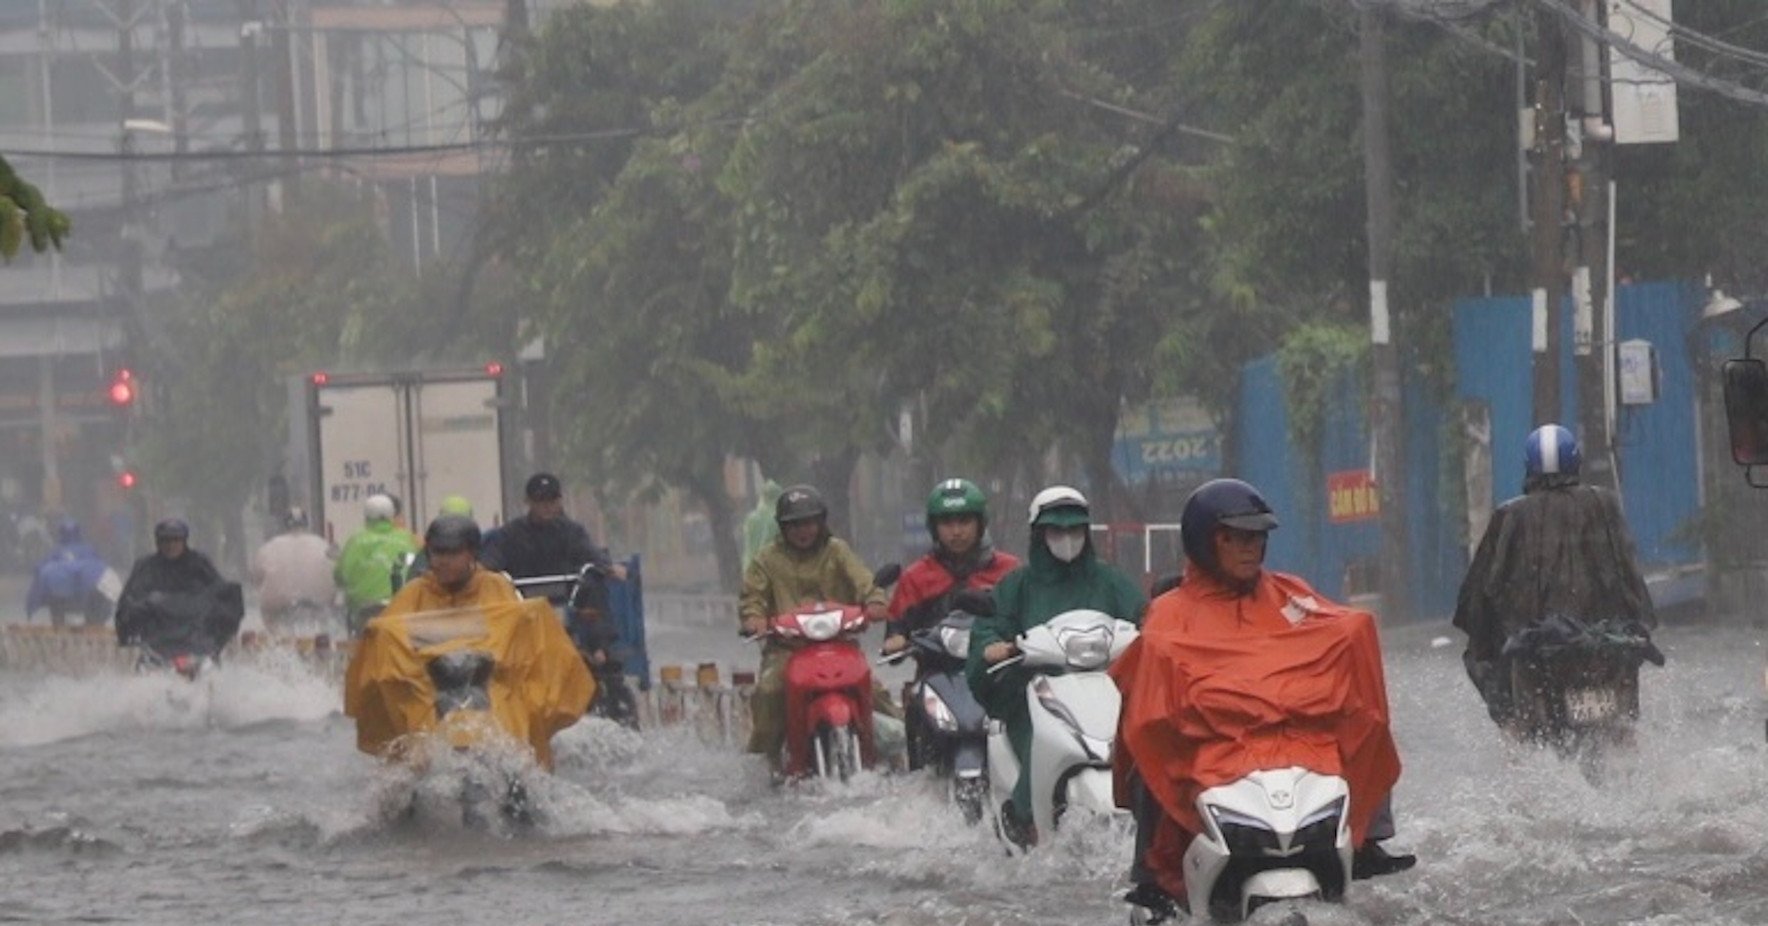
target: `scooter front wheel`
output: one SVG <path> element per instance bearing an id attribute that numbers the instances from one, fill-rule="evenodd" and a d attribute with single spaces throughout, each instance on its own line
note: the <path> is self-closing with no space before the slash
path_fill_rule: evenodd
<path id="1" fill-rule="evenodd" d="M 858 752 L 858 742 L 850 726 L 836 727 L 823 727 L 817 734 L 813 743 L 814 760 L 818 776 L 826 778 L 836 778 L 845 783 L 860 768 L 860 758 Z"/>
<path id="2" fill-rule="evenodd" d="M 958 806 L 966 824 L 974 826 L 982 820 L 987 807 L 988 784 L 982 776 L 970 778 L 955 778 L 952 787 L 954 801 Z"/>

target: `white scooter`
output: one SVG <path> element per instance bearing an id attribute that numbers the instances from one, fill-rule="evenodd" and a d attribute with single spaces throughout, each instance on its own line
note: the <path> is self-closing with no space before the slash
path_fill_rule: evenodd
<path id="1" fill-rule="evenodd" d="M 1218 921 L 1238 921 L 1265 904 L 1304 899 L 1339 900 L 1352 877 L 1353 851 L 1348 823 L 1349 791 L 1344 778 L 1293 767 L 1255 771 L 1236 781 L 1204 790 L 1195 801 L 1205 830 L 1194 838 L 1184 857 L 1185 882 L 1191 911 L 1205 911 Z"/>
<path id="2" fill-rule="evenodd" d="M 1017 663 L 1039 672 L 1026 686 L 1031 718 L 1030 783 L 1033 820 L 1039 834 L 1052 832 L 1066 811 L 1078 809 L 1107 816 L 1119 812 L 1114 803 L 1111 755 L 1122 701 L 1115 682 L 1105 672 L 1139 634 L 1136 625 L 1095 610 L 1072 610 L 1026 632 L 1015 641 L 1019 655 L 996 664 L 992 672 Z M 994 795 L 1002 800 L 1011 793 L 1021 770 L 1001 721 L 989 722 L 988 765 Z M 999 804 L 993 805 L 999 828 Z"/>

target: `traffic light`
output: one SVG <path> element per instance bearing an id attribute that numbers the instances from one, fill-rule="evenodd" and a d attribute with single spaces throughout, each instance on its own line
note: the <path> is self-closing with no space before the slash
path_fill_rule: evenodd
<path id="1" fill-rule="evenodd" d="M 131 470 L 125 469 L 117 474 L 117 483 L 120 488 L 126 491 L 134 488 L 137 483 L 137 478 L 135 473 Z"/>
<path id="2" fill-rule="evenodd" d="M 113 376 L 107 390 L 107 398 L 112 405 L 120 409 L 132 407 L 138 399 L 138 385 L 129 369 L 125 368 L 118 370 Z"/>

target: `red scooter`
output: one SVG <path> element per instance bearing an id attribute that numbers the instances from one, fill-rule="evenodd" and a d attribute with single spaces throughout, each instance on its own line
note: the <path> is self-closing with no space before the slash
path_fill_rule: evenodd
<path id="1" fill-rule="evenodd" d="M 783 669 L 786 694 L 786 753 L 783 772 L 795 779 L 812 774 L 846 780 L 857 770 L 872 767 L 877 760 L 873 730 L 871 668 L 856 639 L 867 623 L 862 607 L 820 602 L 805 605 L 770 619 L 768 632 L 796 646 Z"/>

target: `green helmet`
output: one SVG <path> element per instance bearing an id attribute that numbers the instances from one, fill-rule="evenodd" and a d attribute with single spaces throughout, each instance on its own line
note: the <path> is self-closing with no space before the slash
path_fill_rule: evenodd
<path id="1" fill-rule="evenodd" d="M 471 502 L 465 496 L 457 494 L 451 494 L 442 499 L 439 506 L 439 514 L 463 515 L 471 519 L 474 515 Z"/>
<path id="2" fill-rule="evenodd" d="M 985 528 L 987 523 L 987 495 L 971 480 L 954 478 L 942 481 L 934 489 L 927 500 L 926 513 L 926 526 L 937 542 L 936 524 L 939 518 L 958 515 L 972 515 L 978 517 Z"/>

